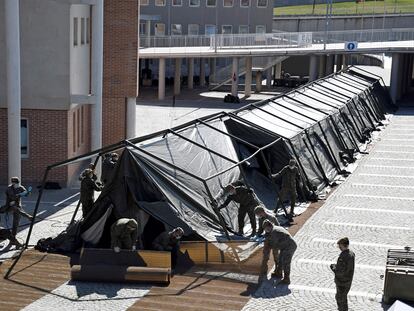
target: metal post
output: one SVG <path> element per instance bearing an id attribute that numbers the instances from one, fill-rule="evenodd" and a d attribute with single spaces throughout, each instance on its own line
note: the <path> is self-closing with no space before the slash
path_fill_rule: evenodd
<path id="1" fill-rule="evenodd" d="M 233 57 L 232 70 L 232 78 L 231 76 L 232 81 L 231 94 L 234 96 L 238 96 L 238 91 L 239 73 L 239 60 L 237 57 Z"/>
<path id="2" fill-rule="evenodd" d="M 160 100 L 164 100 L 165 98 L 165 68 L 166 62 L 165 58 L 160 58 L 159 61 L 159 68 L 158 87 L 158 99 Z"/>
<path id="3" fill-rule="evenodd" d="M 186 60 L 188 65 L 187 67 L 188 71 L 188 87 L 189 89 L 193 89 L 194 85 L 194 58 L 190 58 Z"/>
<path id="4" fill-rule="evenodd" d="M 252 58 L 251 56 L 247 56 L 245 62 L 246 62 L 246 66 L 245 83 L 245 96 L 246 98 L 251 96 L 252 75 Z"/>

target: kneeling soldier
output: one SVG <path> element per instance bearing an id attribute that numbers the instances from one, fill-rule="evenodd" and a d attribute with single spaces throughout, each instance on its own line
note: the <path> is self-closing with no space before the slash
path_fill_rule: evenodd
<path id="1" fill-rule="evenodd" d="M 283 228 L 279 226 L 274 226 L 270 221 L 266 220 L 262 223 L 265 233 L 266 231 L 263 252 L 263 258 L 262 260 L 260 277 L 261 279 L 266 276 L 267 272 L 267 265 L 269 258 L 270 250 L 277 251 L 275 250 L 280 250 L 277 266 L 277 270 L 275 272 L 273 276 L 279 277 L 283 277 L 281 283 L 290 284 L 290 270 L 292 258 L 295 251 L 296 251 L 297 245 L 296 243 L 288 231 Z"/>
<path id="2" fill-rule="evenodd" d="M 136 244 L 138 236 L 138 224 L 134 219 L 122 218 L 113 223 L 111 227 L 111 248 L 117 253 L 119 253 L 121 249 L 133 250 L 134 252 L 136 249 Z"/>
<path id="3" fill-rule="evenodd" d="M 167 231 L 162 232 L 152 243 L 152 249 L 160 251 L 171 251 L 172 268 L 174 269 L 176 265 L 178 252 L 179 248 L 179 242 L 183 235 L 185 231 L 180 227 L 178 227 L 169 232 Z"/>

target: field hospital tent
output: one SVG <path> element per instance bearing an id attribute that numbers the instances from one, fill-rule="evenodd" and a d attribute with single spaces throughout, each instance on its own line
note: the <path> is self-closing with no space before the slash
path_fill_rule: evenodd
<path id="1" fill-rule="evenodd" d="M 180 126 L 143 137 L 127 140 L 85 156 L 90 157 L 116 149 L 121 155 L 111 182 L 106 184 L 89 215 L 81 223 L 80 234 L 85 242 L 104 247 L 109 246 L 109 229 L 114 220 L 125 217 L 137 219 L 144 244 L 148 247 L 153 238 L 163 230 L 178 226 L 184 229 L 185 235 L 209 241 L 225 239 L 237 231 L 237 205 L 233 203 L 219 212 L 215 208 L 214 199 L 220 204 L 223 200 L 223 188 L 230 183 L 242 182 L 253 188 L 258 197 L 268 209 L 274 209 L 280 182 L 269 177 L 287 165 L 291 158 L 296 158 L 303 182 L 297 185 L 298 194 L 303 199 L 314 197 L 341 174 L 346 173 L 346 163 L 342 155 L 360 151 L 374 129 L 380 126 L 386 112 L 393 109 L 393 105 L 379 77 L 355 67 L 350 68 L 308 84 L 283 95 L 249 105 L 230 113 L 219 113 L 189 122 Z M 79 157 L 75 160 L 80 160 L 86 157 Z"/>

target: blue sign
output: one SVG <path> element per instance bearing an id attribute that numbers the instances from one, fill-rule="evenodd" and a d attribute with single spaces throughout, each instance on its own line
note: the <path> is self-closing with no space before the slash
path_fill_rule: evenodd
<path id="1" fill-rule="evenodd" d="M 345 42 L 345 50 L 349 51 L 353 51 L 357 50 L 358 44 L 358 42 L 354 41 L 350 41 L 352 42 Z"/>

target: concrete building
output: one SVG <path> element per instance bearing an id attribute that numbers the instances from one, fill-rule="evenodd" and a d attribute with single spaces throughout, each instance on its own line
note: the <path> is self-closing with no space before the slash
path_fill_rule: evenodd
<path id="1" fill-rule="evenodd" d="M 127 124 L 127 110 L 134 108 L 137 95 L 137 53 L 138 27 L 131 27 L 119 22 L 126 20 L 138 26 L 139 11 L 138 0 L 105 0 L 105 6 L 103 0 L 0 0 L 0 184 L 6 184 L 10 176 L 21 176 L 24 182 L 39 182 L 47 165 L 76 156 L 127 137 L 128 124 L 131 132 L 133 119 Z M 65 185 L 77 175 L 80 164 L 53 170 L 48 179 Z M 14 25 L 10 21 L 10 11 L 14 14 L 11 20 L 18 20 Z M 20 70 L 16 67 L 9 67 L 14 62 L 20 65 Z"/>

